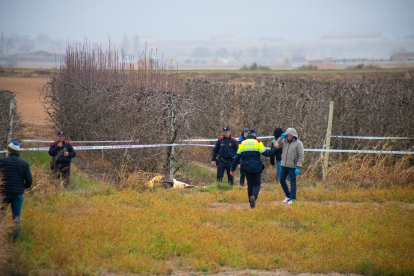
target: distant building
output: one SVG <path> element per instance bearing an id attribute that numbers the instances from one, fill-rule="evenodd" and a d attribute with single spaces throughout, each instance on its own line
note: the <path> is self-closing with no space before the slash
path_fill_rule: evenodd
<path id="1" fill-rule="evenodd" d="M 358 39 L 377 39 L 381 38 L 381 32 L 375 31 L 371 32 L 339 32 L 331 33 L 327 34 L 322 37 L 324 39 L 341 39 L 341 40 L 345 39 L 349 39 L 353 40 Z"/>
<path id="2" fill-rule="evenodd" d="M 398 53 L 391 55 L 390 59 L 393 60 L 414 60 L 414 52 L 404 52 L 402 53 Z"/>

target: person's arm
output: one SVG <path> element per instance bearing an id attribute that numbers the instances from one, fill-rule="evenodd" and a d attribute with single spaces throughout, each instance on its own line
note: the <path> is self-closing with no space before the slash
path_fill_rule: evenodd
<path id="1" fill-rule="evenodd" d="M 277 142 L 277 149 L 281 149 L 283 146 L 283 139 L 279 137 L 279 139 L 278 137 L 276 144 Z"/>
<path id="2" fill-rule="evenodd" d="M 297 148 L 297 154 L 298 158 L 297 165 L 296 163 L 297 168 L 301 168 L 304 160 L 304 152 L 303 145 L 300 141 L 299 144 Z"/>
<path id="3" fill-rule="evenodd" d="M 271 154 L 270 157 L 270 162 L 272 166 L 275 166 L 275 160 L 276 152 L 275 150 L 275 154 Z M 274 147 L 274 140 L 272 140 L 271 149 L 271 151 Z"/>
<path id="4" fill-rule="evenodd" d="M 261 141 L 260 143 L 259 141 L 258 148 L 259 151 L 263 156 L 268 157 L 273 154 L 275 153 L 276 149 L 275 147 L 270 150 L 266 150 L 266 149 Z"/>
<path id="5" fill-rule="evenodd" d="M 213 150 L 212 161 L 212 165 L 215 166 L 216 164 L 215 165 L 217 154 L 218 156 L 220 142 L 221 141 L 217 140 L 216 144 Z"/>
<path id="6" fill-rule="evenodd" d="M 72 158 L 76 157 L 76 153 L 73 148 L 72 145 L 69 144 L 68 146 L 68 150 L 69 156 L 67 157 Z"/>
<path id="7" fill-rule="evenodd" d="M 24 186 L 26 189 L 29 188 L 32 184 L 32 176 L 29 165 L 28 163 L 26 168 L 25 175 Z"/>
<path id="8" fill-rule="evenodd" d="M 53 157 L 57 155 L 58 151 L 58 146 L 56 145 L 51 145 L 48 152 L 50 156 L 52 156 Z"/>
<path id="9" fill-rule="evenodd" d="M 231 165 L 230 173 L 231 172 L 233 172 L 234 175 L 234 172 L 236 168 L 236 167 L 239 163 L 239 161 L 241 157 L 241 153 L 242 152 L 238 151 L 235 156 Z"/>

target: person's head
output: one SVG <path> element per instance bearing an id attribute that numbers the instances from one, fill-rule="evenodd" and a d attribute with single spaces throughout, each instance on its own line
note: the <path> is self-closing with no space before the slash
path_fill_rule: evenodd
<path id="1" fill-rule="evenodd" d="M 223 129 L 223 133 L 224 137 L 229 138 L 231 134 L 230 132 L 230 128 L 228 127 L 224 127 Z"/>
<path id="2" fill-rule="evenodd" d="M 249 131 L 249 135 L 251 135 L 255 137 L 256 137 L 256 133 L 254 129 L 250 129 Z"/>
<path id="3" fill-rule="evenodd" d="M 65 140 L 65 133 L 62 131 L 61 131 L 57 133 L 56 140 L 58 142 L 64 142 Z"/>
<path id="4" fill-rule="evenodd" d="M 247 138 L 245 137 L 247 137 L 249 133 L 249 129 L 248 128 L 244 128 L 243 131 L 243 137 Z"/>
<path id="5" fill-rule="evenodd" d="M 278 139 L 281 135 L 283 132 L 282 128 L 278 127 L 279 128 L 275 128 L 274 133 L 275 140 L 276 139 Z"/>
<path id="6" fill-rule="evenodd" d="M 298 136 L 296 130 L 293 128 L 288 128 L 286 131 L 286 136 L 288 141 L 290 142 L 294 139 L 296 138 L 296 140 Z"/>
<path id="7" fill-rule="evenodd" d="M 20 148 L 19 143 L 15 141 L 14 141 L 7 146 L 9 156 L 11 154 L 19 154 Z"/>

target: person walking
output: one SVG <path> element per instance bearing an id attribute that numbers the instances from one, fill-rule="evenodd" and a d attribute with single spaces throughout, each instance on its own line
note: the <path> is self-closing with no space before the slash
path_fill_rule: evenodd
<path id="1" fill-rule="evenodd" d="M 242 159 L 240 159 L 240 164 L 239 162 L 238 167 L 240 170 L 239 182 L 238 184 L 243 187 L 244 185 L 245 176 L 245 172 L 242 168 L 241 163 L 242 165 Z M 239 144 L 239 146 L 241 142 L 245 140 L 249 133 L 249 129 L 248 128 L 244 128 L 241 134 L 243 134 L 238 138 Z"/>
<path id="2" fill-rule="evenodd" d="M 56 142 L 52 143 L 49 149 L 49 155 L 52 156 L 51 169 L 56 174 L 56 178 L 58 179 L 62 178 L 64 187 L 68 187 L 67 186 L 69 182 L 70 170 L 70 164 L 72 160 L 76 155 L 76 154 L 72 146 L 69 142 L 65 141 L 65 132 L 61 131 L 57 133 Z"/>
<path id="3" fill-rule="evenodd" d="M 212 158 L 212 163 L 211 161 L 212 166 L 217 166 L 217 181 L 221 183 L 224 175 L 224 171 L 226 170 L 228 178 L 228 182 L 233 186 L 234 176 L 230 174 L 230 168 L 234 157 L 238 149 L 238 142 L 235 138 L 231 137 L 230 128 L 225 126 L 223 129 L 223 136 L 218 139 L 214 148 Z M 218 154 L 219 157 L 218 162 L 216 159 Z"/>
<path id="4" fill-rule="evenodd" d="M 246 138 L 239 146 L 237 153 L 231 165 L 231 170 L 230 174 L 234 177 L 236 167 L 242 157 L 242 169 L 245 171 L 248 188 L 248 196 L 251 208 L 254 208 L 260 191 L 261 185 L 261 175 L 264 169 L 264 166 L 261 160 L 261 154 L 266 157 L 268 157 L 276 151 L 276 147 L 271 150 L 266 150 L 262 142 L 256 139 L 256 133 L 254 129 L 251 129 L 248 136 Z"/>
<path id="5" fill-rule="evenodd" d="M 20 148 L 19 144 L 17 142 L 13 142 L 8 145 L 8 157 L 0 159 L 0 175 L 2 184 L 0 187 L 0 195 L 2 198 L 2 202 L 0 210 L 4 218 L 8 206 L 10 203 L 11 207 L 13 220 L 15 224 L 15 229 L 13 235 L 14 242 L 20 235 L 20 216 L 22 207 L 24 191 L 32 185 L 32 176 L 28 162 L 19 156 Z"/>
<path id="6" fill-rule="evenodd" d="M 288 128 L 284 134 L 283 132 L 276 142 L 274 146 L 278 149 L 282 149 L 282 155 L 280 177 L 280 182 L 286 197 L 282 202 L 288 202 L 288 204 L 292 204 L 296 199 L 296 193 L 297 189 L 296 180 L 296 175 L 300 173 L 300 169 L 301 169 L 304 158 L 304 153 L 303 146 L 302 142 L 298 140 L 298 136 L 296 130 L 293 128 Z M 290 191 L 286 182 L 287 176 L 289 176 L 291 187 Z"/>

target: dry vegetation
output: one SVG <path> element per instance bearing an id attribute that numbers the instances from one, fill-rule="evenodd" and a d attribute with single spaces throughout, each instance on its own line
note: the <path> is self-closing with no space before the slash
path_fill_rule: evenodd
<path id="1" fill-rule="evenodd" d="M 12 245 L 13 252 L 6 252 L 6 228 L 0 228 L 0 265 L 5 263 L 9 275 L 108 275 L 132 273 L 161 275 L 179 273 L 186 275 L 222 272 L 255 274 L 254 270 L 282 273 L 287 270 L 291 273 L 355 273 L 367 275 L 414 275 L 414 170 L 412 157 L 406 156 L 363 154 L 331 154 L 331 162 L 325 183 L 321 179 L 321 161 L 318 155 L 308 154 L 307 166 L 299 176 L 297 204 L 291 206 L 280 204 L 285 196 L 276 180 L 274 169 L 268 166 L 263 175 L 264 182 L 256 209 L 249 209 L 246 189 L 215 183 L 215 168 L 207 166 L 212 149 L 201 147 L 183 147 L 176 154 L 176 178 L 199 186 L 191 190 L 174 190 L 163 187 L 147 187 L 148 180 L 168 170 L 169 148 L 119 151 L 105 151 L 105 159 L 98 153 L 79 152 L 72 166 L 71 183 L 66 191 L 50 174 L 48 167 L 50 158 L 46 152 L 25 152 L 22 156 L 30 162 L 34 180 L 33 187 L 26 192 L 22 213 L 22 230 L 20 240 Z M 221 75 L 198 78 L 180 78 L 156 64 L 141 62 L 137 71 L 130 71 L 101 52 L 92 55 L 83 49 L 69 49 L 66 62 L 53 76 L 43 92 L 56 127 L 63 128 L 75 139 L 139 139 L 143 143 L 168 143 L 189 137 L 209 137 L 227 123 L 234 128 L 255 127 L 259 134 L 271 134 L 275 126 L 295 126 L 306 147 L 321 147 L 327 122 L 327 108 L 329 100 L 335 100 L 334 134 L 414 136 L 413 115 L 414 96 L 412 79 L 400 74 L 389 76 L 373 75 L 303 74 L 275 79 L 264 75 L 255 79 L 249 77 L 255 85 L 242 85 L 235 79 L 226 82 Z M 334 148 L 411 149 L 413 141 L 380 143 L 354 142 L 331 140 Z"/>

